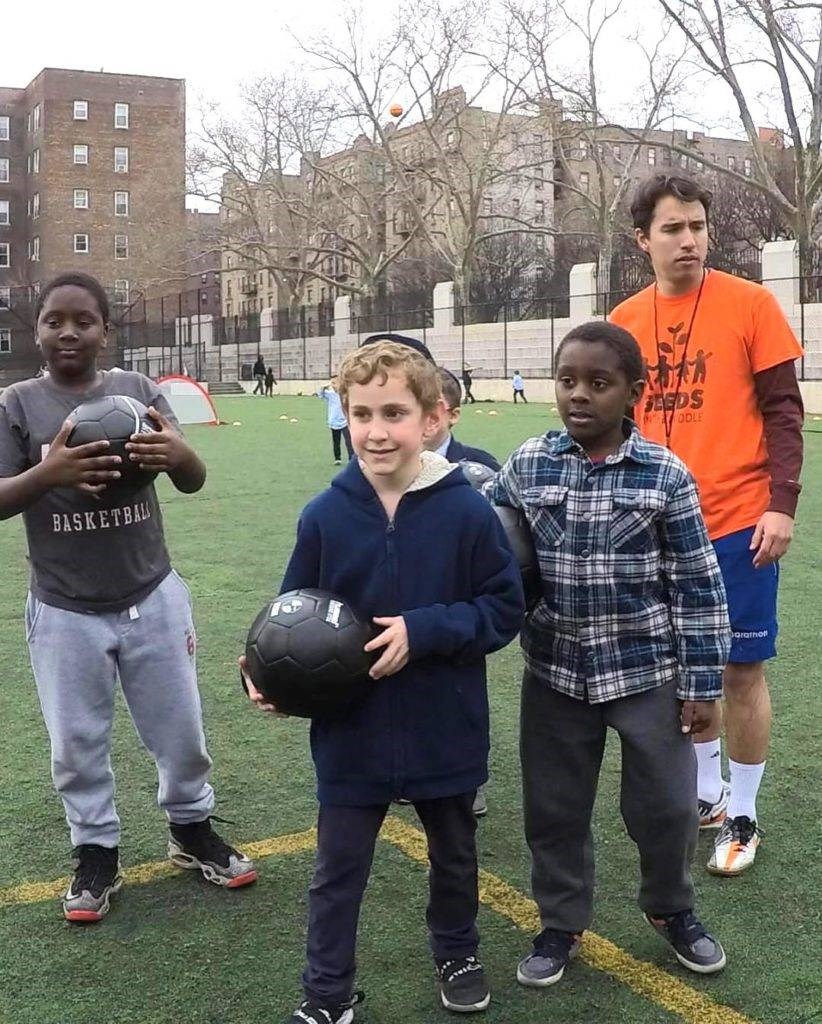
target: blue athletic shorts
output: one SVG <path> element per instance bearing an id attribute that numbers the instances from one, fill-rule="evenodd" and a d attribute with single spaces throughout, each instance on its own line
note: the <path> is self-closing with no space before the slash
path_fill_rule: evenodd
<path id="1" fill-rule="evenodd" d="M 756 569 L 753 565 L 753 552 L 748 548 L 755 528 L 751 527 L 722 537 L 714 543 L 727 594 L 732 634 L 730 661 L 737 663 L 751 663 L 767 660 L 776 656 L 777 618 L 777 598 L 779 574 L 778 563 Z"/>

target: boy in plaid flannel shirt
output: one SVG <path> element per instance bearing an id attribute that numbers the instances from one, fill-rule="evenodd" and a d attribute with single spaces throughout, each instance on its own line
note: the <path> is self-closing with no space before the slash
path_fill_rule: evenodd
<path id="1" fill-rule="evenodd" d="M 621 811 L 629 834 L 639 848 L 641 868 L 639 903 L 648 922 L 671 944 L 679 962 L 692 971 L 711 974 L 725 967 L 725 951 L 696 918 L 690 868 L 697 838 L 696 763 L 691 737 L 709 724 L 714 703 L 721 696 L 722 674 L 731 644 L 723 580 L 703 522 L 695 484 L 684 464 L 667 449 L 642 437 L 625 413 L 642 395 L 645 373 L 638 345 L 631 334 L 610 323 L 595 322 L 572 329 L 556 353 L 557 404 L 566 430 L 526 440 L 484 491 L 494 503 L 522 509 L 530 525 L 540 562 L 544 593 L 520 635 L 525 661 L 521 714 L 521 749 L 526 837 L 532 854 L 532 886 L 543 929 L 516 972 L 521 984 L 539 987 L 558 982 L 591 920 L 594 876 L 591 817 L 608 726 L 618 731 L 622 749 Z"/>

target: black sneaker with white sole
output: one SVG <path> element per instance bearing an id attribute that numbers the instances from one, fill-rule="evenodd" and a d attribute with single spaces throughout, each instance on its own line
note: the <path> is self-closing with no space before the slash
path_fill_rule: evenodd
<path id="1" fill-rule="evenodd" d="M 482 965 L 475 956 L 438 961 L 436 965 L 442 1003 L 445 1008 L 455 1012 L 476 1012 L 485 1010 L 490 1002 L 490 993 Z"/>
<path id="2" fill-rule="evenodd" d="M 358 991 L 348 1000 L 340 1004 L 327 1004 L 308 999 L 303 1001 L 287 1020 L 286 1024 L 350 1024 L 354 1019 L 354 1006 L 363 1001 L 365 997 L 363 992 Z"/>
<path id="3" fill-rule="evenodd" d="M 575 933 L 553 929 L 546 929 L 534 940 L 532 952 L 522 959 L 517 966 L 517 981 L 522 985 L 529 987 L 546 987 L 554 984 L 560 980 L 569 961 L 579 953 L 581 936 Z"/>
<path id="4" fill-rule="evenodd" d="M 253 862 L 238 850 L 226 843 L 212 827 L 210 817 L 202 821 L 188 824 L 170 823 L 171 838 L 168 845 L 168 855 L 175 866 L 190 870 L 200 870 L 207 880 L 217 885 L 230 888 L 238 888 L 256 881 L 258 876 Z"/>
<path id="5" fill-rule="evenodd" d="M 719 941 L 710 936 L 692 910 L 688 909 L 677 913 L 657 916 L 645 913 L 644 917 L 665 940 L 671 945 L 679 962 L 688 969 L 696 973 L 705 974 L 717 973 L 726 966 L 726 955 Z"/>
<path id="6" fill-rule="evenodd" d="M 120 872 L 118 847 L 108 848 L 93 844 L 83 844 L 72 850 L 75 866 L 75 870 L 69 887 L 62 899 L 64 916 L 69 921 L 77 923 L 91 923 L 99 921 L 109 910 L 111 896 L 123 886 L 123 878 Z"/>

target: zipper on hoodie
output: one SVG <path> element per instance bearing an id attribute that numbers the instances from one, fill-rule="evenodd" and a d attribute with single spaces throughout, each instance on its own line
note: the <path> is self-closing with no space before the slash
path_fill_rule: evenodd
<path id="1" fill-rule="evenodd" d="M 391 787 L 393 796 L 399 796 L 399 782 L 401 771 L 400 763 L 402 759 L 400 749 L 398 724 L 401 719 L 401 712 L 397 687 L 391 687 L 390 693 L 391 725 L 392 740 L 391 744 L 392 756 Z M 390 591 L 393 609 L 397 609 L 399 604 L 398 591 L 396 549 L 394 536 L 396 531 L 395 521 L 396 515 L 396 510 L 393 518 L 386 517 L 387 521 L 385 532 L 386 554 L 388 566 Z"/>

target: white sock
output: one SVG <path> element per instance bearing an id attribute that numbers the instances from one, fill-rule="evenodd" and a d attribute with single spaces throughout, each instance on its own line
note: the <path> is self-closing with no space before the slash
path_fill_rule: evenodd
<path id="1" fill-rule="evenodd" d="M 697 785 L 698 798 L 712 804 L 718 801 L 722 793 L 721 745 L 720 738 L 712 741 L 694 743 L 698 766 Z"/>
<path id="2" fill-rule="evenodd" d="M 728 818 L 746 816 L 752 821 L 757 821 L 756 804 L 756 798 L 762 779 L 765 767 L 765 762 L 758 764 L 742 764 L 729 759 L 731 794 L 726 814 Z"/>

